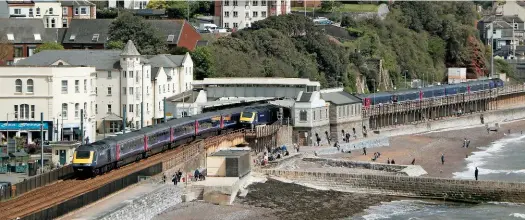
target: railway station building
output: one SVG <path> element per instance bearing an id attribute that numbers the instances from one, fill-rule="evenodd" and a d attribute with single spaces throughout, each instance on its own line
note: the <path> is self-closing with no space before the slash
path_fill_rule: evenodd
<path id="1" fill-rule="evenodd" d="M 0 102 L 2 106 L 0 110 L 0 133 L 4 142 L 15 137 L 21 137 L 29 144 L 34 143 L 36 139 L 40 139 L 41 118 L 39 113 L 43 112 L 43 126 L 44 140 L 81 140 L 81 119 L 80 110 L 84 109 L 84 136 L 94 141 L 95 133 L 95 116 L 94 107 L 95 103 L 96 67 L 66 66 L 32 66 L 22 67 L 8 66 L 0 68 Z"/>
<path id="2" fill-rule="evenodd" d="M 156 55 L 143 55 L 139 53 L 132 41 L 128 41 L 123 50 L 46 50 L 19 61 L 16 67 L 35 66 L 59 67 L 64 66 L 91 66 L 95 67 L 94 93 L 95 99 L 94 110 L 96 130 L 98 134 L 122 131 L 122 121 L 125 116 L 128 128 L 135 129 L 162 122 L 164 114 L 164 106 L 163 99 L 191 89 L 193 78 L 193 62 L 189 54 L 179 55 L 160 54 Z M 141 113 L 144 117 L 141 122 Z"/>

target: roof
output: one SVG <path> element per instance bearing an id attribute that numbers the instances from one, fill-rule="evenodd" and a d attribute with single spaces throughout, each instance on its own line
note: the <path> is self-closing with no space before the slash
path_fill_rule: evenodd
<path id="1" fill-rule="evenodd" d="M 320 83 L 316 81 L 310 81 L 309 79 L 301 78 L 294 78 L 268 77 L 242 78 L 205 78 L 202 80 L 196 80 L 192 82 L 192 85 L 229 85 L 234 84 L 255 85 L 253 84 L 262 85 L 291 85 L 314 86 L 320 86 Z"/>
<path id="2" fill-rule="evenodd" d="M 8 5 L 6 1 L 7 0 L 0 0 L 0 18 L 8 18 L 10 17 Z"/>
<path id="3" fill-rule="evenodd" d="M 27 153 L 23 151 L 19 151 L 19 152 L 10 153 L 12 156 L 17 157 L 25 157 L 29 155 Z"/>
<path id="4" fill-rule="evenodd" d="M 45 50 L 24 59 L 16 63 L 17 66 L 47 66 L 51 65 L 57 61 L 61 60 L 71 65 L 79 65 L 94 66 L 98 70 L 111 70 L 120 68 L 120 50 Z"/>
<path id="5" fill-rule="evenodd" d="M 105 114 L 107 115 L 103 118 L 102 118 L 103 120 L 112 121 L 118 121 L 122 120 L 122 118 L 114 113 L 110 112 L 112 113 Z"/>
<path id="6" fill-rule="evenodd" d="M 177 55 L 161 54 L 159 55 L 150 55 L 146 56 L 149 62 L 152 67 L 151 74 L 152 72 L 152 78 L 150 79 L 154 80 L 158 75 L 160 67 L 161 68 L 174 68 L 182 66 L 183 60 L 184 62 L 185 55 Z"/>
<path id="7" fill-rule="evenodd" d="M 124 56 L 140 56 L 140 54 L 136 48 L 132 40 L 128 40 L 128 41 L 125 46 L 121 54 L 119 55 Z"/>
<path id="8" fill-rule="evenodd" d="M 321 92 L 321 98 L 327 101 L 337 105 L 352 104 L 357 103 L 361 103 L 361 99 L 351 94 L 344 91 L 338 91 L 336 92 L 326 92 L 328 93 Z"/>
<path id="9" fill-rule="evenodd" d="M 13 34 L 14 40 L 9 42 L 18 43 L 39 44 L 43 42 L 50 41 L 56 41 L 57 39 L 56 34 L 57 30 L 55 29 L 54 33 L 44 27 L 43 20 L 41 19 L 11 19 L 5 18 L 0 20 L 0 38 L 4 38 L 7 39 L 7 34 Z M 39 34 L 41 39 L 41 40 L 35 39 L 35 34 Z"/>
<path id="10" fill-rule="evenodd" d="M 105 44 L 108 40 L 109 35 L 108 34 L 110 25 L 115 20 L 111 19 L 73 19 L 70 24 L 70 27 L 67 32 L 64 39 L 63 43 L 68 44 L 72 43 L 93 44 Z M 175 45 L 179 43 L 178 42 L 182 28 L 185 20 L 144 20 L 149 23 L 161 33 L 164 38 L 164 42 L 169 45 L 171 44 Z M 93 34 L 99 34 L 99 37 L 97 41 L 93 41 Z M 169 35 L 173 35 L 173 41 L 167 41 Z M 75 35 L 75 39 L 70 41 L 71 35 Z"/>
<path id="11" fill-rule="evenodd" d="M 130 11 L 132 11 L 134 15 L 143 16 L 161 16 L 166 15 L 166 10 L 164 9 L 134 9 Z"/>
<path id="12" fill-rule="evenodd" d="M 514 23 L 512 22 L 519 23 L 524 23 L 523 20 L 516 15 L 517 16 L 487 16 L 483 18 L 483 21 L 489 23 L 487 22 L 499 21 L 503 21 L 509 23 Z"/>
<path id="13" fill-rule="evenodd" d="M 298 101 L 299 102 L 310 102 L 310 100 L 312 96 L 313 93 L 309 92 L 303 92 Z"/>
<path id="14" fill-rule="evenodd" d="M 221 150 L 211 154 L 210 156 L 214 156 L 231 157 L 239 157 L 250 153 L 250 151 L 244 150 Z"/>
<path id="15" fill-rule="evenodd" d="M 95 6 L 95 4 L 90 2 L 86 0 L 70 0 L 66 1 L 61 1 L 61 5 L 64 6 Z"/>

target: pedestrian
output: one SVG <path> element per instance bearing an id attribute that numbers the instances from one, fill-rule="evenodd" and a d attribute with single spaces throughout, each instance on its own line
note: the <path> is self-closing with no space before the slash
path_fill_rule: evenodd
<path id="1" fill-rule="evenodd" d="M 176 187 L 178 180 L 178 179 L 177 175 L 174 175 L 172 179 L 172 181 Z"/>
<path id="2" fill-rule="evenodd" d="M 178 182 L 180 182 L 182 175 L 181 169 L 179 169 L 177 174 L 178 176 Z"/>
<path id="3" fill-rule="evenodd" d="M 467 139 L 465 137 L 464 139 L 463 148 L 466 148 L 467 143 Z"/>
<path id="4" fill-rule="evenodd" d="M 470 140 L 468 138 L 466 148 L 469 148 Z"/>
<path id="5" fill-rule="evenodd" d="M 442 152 L 441 159 L 442 165 L 444 165 L 445 159 L 445 157 L 443 153 Z"/>
<path id="6" fill-rule="evenodd" d="M 389 157 L 387 160 L 387 164 L 391 164 Z"/>
<path id="7" fill-rule="evenodd" d="M 476 166 L 475 173 L 475 179 L 477 182 L 478 178 L 478 169 Z"/>
<path id="8" fill-rule="evenodd" d="M 328 143 L 328 145 L 331 145 L 331 143 L 328 131 L 325 131 L 325 133 Z"/>
<path id="9" fill-rule="evenodd" d="M 366 151 L 366 147 L 363 147 L 363 155 L 367 155 Z"/>
<path id="10" fill-rule="evenodd" d="M 395 164 L 395 162 L 393 158 L 391 161 L 391 164 Z"/>
<path id="11" fill-rule="evenodd" d="M 415 165 L 415 160 L 417 159 L 414 158 L 411 163 L 411 165 Z"/>
<path id="12" fill-rule="evenodd" d="M 195 180 L 198 181 L 199 179 L 200 173 L 198 169 L 196 169 L 194 173 Z"/>
<path id="13" fill-rule="evenodd" d="M 350 134 L 348 133 L 346 133 L 346 143 L 349 143 L 350 138 Z"/>
<path id="14" fill-rule="evenodd" d="M 318 135 L 317 137 L 317 146 L 320 146 L 320 143 L 321 139 Z"/>
<path id="15" fill-rule="evenodd" d="M 163 183 L 166 183 L 166 174 L 163 174 Z"/>

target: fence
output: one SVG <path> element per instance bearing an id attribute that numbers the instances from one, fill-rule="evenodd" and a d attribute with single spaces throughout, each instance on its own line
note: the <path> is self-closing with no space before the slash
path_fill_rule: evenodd
<path id="1" fill-rule="evenodd" d="M 157 163 L 157 164 L 136 172 L 127 176 L 114 181 L 94 190 L 81 195 L 80 195 L 48 208 L 24 217 L 20 219 L 29 220 L 53 219 L 68 213 L 82 207 L 97 201 L 113 193 L 125 188 L 138 182 L 140 176 L 152 176 L 158 174 L 162 172 L 162 163 Z"/>
<path id="2" fill-rule="evenodd" d="M 32 177 L 13 185 L 13 187 L 15 190 L 14 195 L 11 191 L 13 189 L 7 189 L 9 190 L 8 194 L 4 191 L 8 190 L 4 188 L 0 194 L 0 201 L 1 201 L 15 197 L 32 190 L 41 187 L 55 182 L 59 180 L 69 178 L 74 172 L 72 166 L 68 165 L 70 166 L 65 166 L 58 169 L 53 170 L 49 172 Z M 9 196 L 5 195 L 9 194 Z"/>

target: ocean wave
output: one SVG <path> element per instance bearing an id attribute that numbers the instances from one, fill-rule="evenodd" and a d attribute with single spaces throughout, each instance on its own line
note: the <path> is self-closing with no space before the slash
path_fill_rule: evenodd
<path id="1" fill-rule="evenodd" d="M 509 215 L 509 216 L 517 218 L 525 219 L 525 214 L 521 213 L 513 213 Z"/>
<path id="2" fill-rule="evenodd" d="M 384 202 L 376 206 L 372 206 L 365 210 L 368 214 L 361 217 L 366 220 L 370 220 L 389 219 L 395 216 L 403 215 L 424 209 L 425 209 L 430 205 L 436 205 L 436 203 L 431 202 L 427 201 L 415 200 L 399 200 L 395 201 L 389 202 Z M 413 217 L 410 219 L 417 219 L 419 218 Z"/>
<path id="3" fill-rule="evenodd" d="M 525 173 L 525 169 L 519 170 L 496 170 L 481 168 L 485 163 L 485 159 L 494 155 L 501 151 L 510 143 L 520 141 L 525 139 L 525 135 L 516 136 L 512 135 L 503 139 L 492 142 L 489 147 L 482 151 L 473 152 L 473 154 L 466 159 L 467 163 L 467 167 L 465 171 L 457 172 L 453 173 L 454 178 L 461 179 L 474 179 L 474 172 L 476 167 L 478 167 L 479 172 L 483 174 L 506 173 L 506 174 L 517 173 Z"/>

